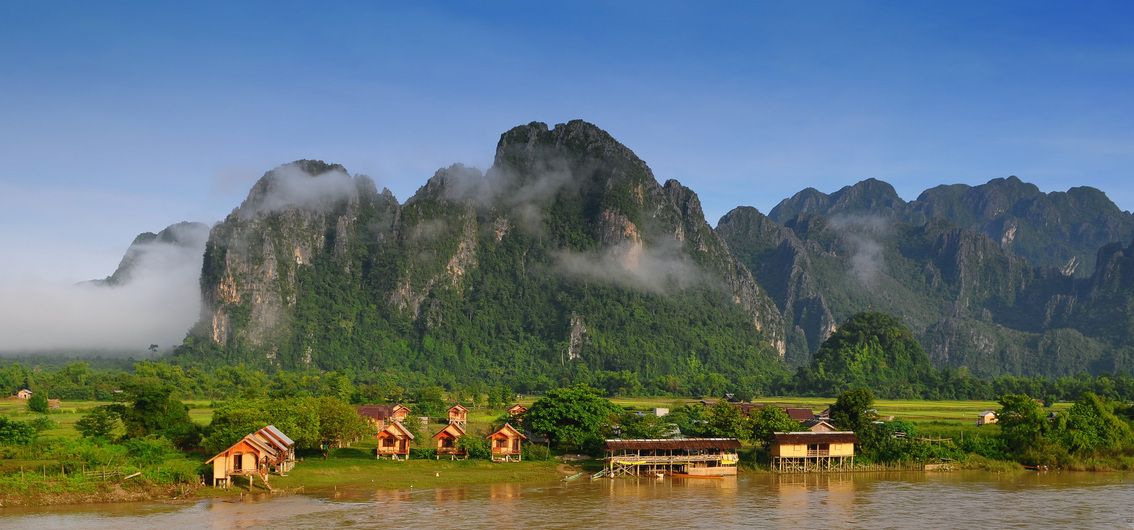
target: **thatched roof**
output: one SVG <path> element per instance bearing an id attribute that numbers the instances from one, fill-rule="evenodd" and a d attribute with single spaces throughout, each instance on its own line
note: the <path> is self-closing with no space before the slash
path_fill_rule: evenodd
<path id="1" fill-rule="evenodd" d="M 829 432 L 802 432 L 774 433 L 774 444 L 804 444 L 827 443 L 857 443 L 857 438 L 854 432 L 847 431 Z"/>
<path id="2" fill-rule="evenodd" d="M 732 438 L 684 438 L 680 439 L 609 439 L 605 441 L 605 450 L 674 450 L 703 449 L 734 450 L 741 447 L 739 440 Z"/>

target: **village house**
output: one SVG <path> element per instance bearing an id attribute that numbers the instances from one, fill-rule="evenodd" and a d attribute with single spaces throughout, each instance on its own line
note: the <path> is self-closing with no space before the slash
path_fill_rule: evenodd
<path id="1" fill-rule="evenodd" d="M 838 430 L 835 426 L 827 421 L 816 418 L 801 422 L 803 428 L 811 432 L 837 432 Z"/>
<path id="2" fill-rule="evenodd" d="M 270 490 L 267 474 L 273 472 L 283 475 L 292 469 L 295 463 L 295 443 L 272 424 L 244 437 L 228 448 L 206 461 L 206 464 L 212 464 L 213 471 L 212 476 L 213 486 L 229 487 L 233 482 L 234 477 L 247 476 L 251 488 L 254 476 L 258 476 Z"/>
<path id="3" fill-rule="evenodd" d="M 491 457 L 492 461 L 518 461 L 522 460 L 522 442 L 528 438 L 509 424 L 507 423 L 502 427 L 486 437 L 490 441 Z"/>
<path id="4" fill-rule="evenodd" d="M 993 424 L 998 422 L 998 417 L 996 412 L 991 410 L 982 411 L 978 416 L 976 423 L 977 426 L 982 426 L 988 424 Z"/>
<path id="5" fill-rule="evenodd" d="M 358 414 L 364 417 L 375 429 L 380 430 L 384 429 L 389 421 L 393 421 L 404 422 L 411 410 L 403 404 L 399 403 L 394 405 L 362 405 L 355 407 Z"/>
<path id="6" fill-rule="evenodd" d="M 452 459 L 463 458 L 467 458 L 467 451 L 459 446 L 459 439 L 465 435 L 465 429 L 455 423 L 450 423 L 432 437 L 436 444 L 436 454 L 438 459 L 442 456 L 448 456 Z"/>
<path id="7" fill-rule="evenodd" d="M 451 425 L 458 425 L 462 430 L 466 428 L 467 422 L 468 409 L 459 404 L 457 404 L 448 409 L 448 423 Z"/>
<path id="8" fill-rule="evenodd" d="M 612 477 L 663 474 L 711 477 L 737 475 L 738 451 L 741 445 L 736 438 L 685 438 L 680 439 L 607 439 L 604 444 L 606 475 Z"/>
<path id="9" fill-rule="evenodd" d="M 395 420 L 391 420 L 386 427 L 377 433 L 377 440 L 376 457 L 380 459 L 385 456 L 395 460 L 401 459 L 408 460 L 410 452 L 410 445 L 415 436 L 399 421 Z"/>
<path id="10" fill-rule="evenodd" d="M 800 422 L 808 421 L 815 418 L 814 412 L 808 408 L 792 408 L 784 408 L 784 410 L 791 419 Z"/>
<path id="11" fill-rule="evenodd" d="M 30 399 L 33 394 L 31 390 L 24 388 L 16 392 L 15 396 L 17 399 L 26 400 Z"/>
<path id="12" fill-rule="evenodd" d="M 854 464 L 854 446 L 857 441 L 855 433 L 849 431 L 819 432 L 804 431 L 800 432 L 774 432 L 771 448 L 772 470 L 782 472 L 840 471 L 851 469 Z"/>
<path id="13" fill-rule="evenodd" d="M 522 405 L 517 403 L 507 409 L 507 413 L 512 417 L 520 416 L 528 411 L 528 408 Z"/>

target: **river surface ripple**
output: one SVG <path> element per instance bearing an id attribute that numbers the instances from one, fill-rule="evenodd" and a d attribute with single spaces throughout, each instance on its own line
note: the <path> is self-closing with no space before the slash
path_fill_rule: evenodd
<path id="1" fill-rule="evenodd" d="M 1111 473 L 1057 473 L 999 474 L 962 471 L 958 473 L 863 473 L 832 475 L 749 475 L 734 479 L 623 479 L 544 484 L 499 484 L 416 490 L 376 490 L 349 488 L 254 500 L 214 499 L 190 504 L 144 503 L 0 510 L 0 527 L 45 529 L 203 528 L 525 528 L 871 528 L 1085 528 L 1134 529 L 1134 475 Z"/>

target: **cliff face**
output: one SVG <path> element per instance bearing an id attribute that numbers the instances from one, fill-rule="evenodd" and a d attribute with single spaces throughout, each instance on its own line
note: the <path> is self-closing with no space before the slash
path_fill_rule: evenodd
<path id="1" fill-rule="evenodd" d="M 963 228 L 983 233 L 1010 253 L 1027 259 L 1037 266 L 1058 268 L 1064 275 L 1085 277 L 1093 270 L 1096 251 L 1104 245 L 1116 241 L 1129 241 L 1134 235 L 1134 215 L 1121 210 L 1100 191 L 1089 187 L 1074 187 L 1064 192 L 1043 193 L 1034 185 L 1013 176 L 989 180 L 986 184 L 975 186 L 959 184 L 937 186 L 922 193 L 916 200 L 906 203 L 900 199 L 889 184 L 873 179 L 868 179 L 828 195 L 813 189 L 807 189 L 778 204 L 768 216 L 782 225 L 799 216 L 816 215 L 831 217 L 847 214 L 881 216 L 916 225 L 938 220 Z"/>
<path id="2" fill-rule="evenodd" d="M 722 218 L 717 228 L 729 245 L 769 291 L 789 323 L 789 359 L 806 359 L 832 327 L 825 315 L 839 323 L 858 311 L 873 310 L 897 315 L 914 330 L 937 365 L 964 367 L 977 374 L 1070 375 L 1086 371 L 1104 373 L 1130 364 L 1129 331 L 1123 310 L 1133 286 L 1124 284 L 1128 251 L 1118 244 L 1101 249 L 1093 274 L 1076 277 L 1063 258 L 1086 247 L 1078 237 L 1091 232 L 1096 241 L 1121 235 L 1124 215 L 1100 194 L 1077 188 L 1063 194 L 1042 194 L 1035 187 L 1013 178 L 996 180 L 982 187 L 953 186 L 930 189 L 913 203 L 902 203 L 887 185 L 868 180 L 827 196 L 811 189 L 783 202 L 772 212 L 782 223 L 741 207 Z M 1030 241 L 1045 240 L 1056 259 L 1036 260 L 1032 244 L 1018 245 L 1021 231 L 1032 233 Z M 1099 206 L 1098 211 L 1076 212 L 1080 203 Z M 1096 258 L 1073 257 L 1073 263 L 1096 263 Z M 1006 223 L 1016 227 L 1015 232 L 999 230 Z M 1041 226 L 1055 226 L 1034 236 Z"/>
<path id="3" fill-rule="evenodd" d="M 245 202 L 210 232 L 201 281 L 206 306 L 183 354 L 218 355 L 286 366 L 374 368 L 391 365 L 431 372 L 443 366 L 474 373 L 533 372 L 557 378 L 578 370 L 633 371 L 637 377 L 671 377 L 693 362 L 735 377 L 754 377 L 774 371 L 786 349 L 783 318 L 773 302 L 705 220 L 697 195 L 674 180 L 660 185 L 644 162 L 605 132 L 586 122 L 575 121 L 550 128 L 538 122 L 514 128 L 501 136 L 493 166 L 485 173 L 458 165 L 440 170 L 403 205 L 364 177 L 351 176 L 340 166 L 303 160 L 270 171 L 253 188 Z"/>

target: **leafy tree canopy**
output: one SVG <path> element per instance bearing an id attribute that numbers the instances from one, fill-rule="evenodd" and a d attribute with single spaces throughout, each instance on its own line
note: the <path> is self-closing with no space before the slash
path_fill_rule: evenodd
<path id="1" fill-rule="evenodd" d="M 619 411 L 618 407 L 603 397 L 597 389 L 584 385 L 577 385 L 550 391 L 543 397 L 534 402 L 525 415 L 524 422 L 534 432 L 546 434 L 553 445 L 561 449 L 576 449 L 589 450 L 597 448 L 597 444 L 601 442 L 605 430 Z"/>

